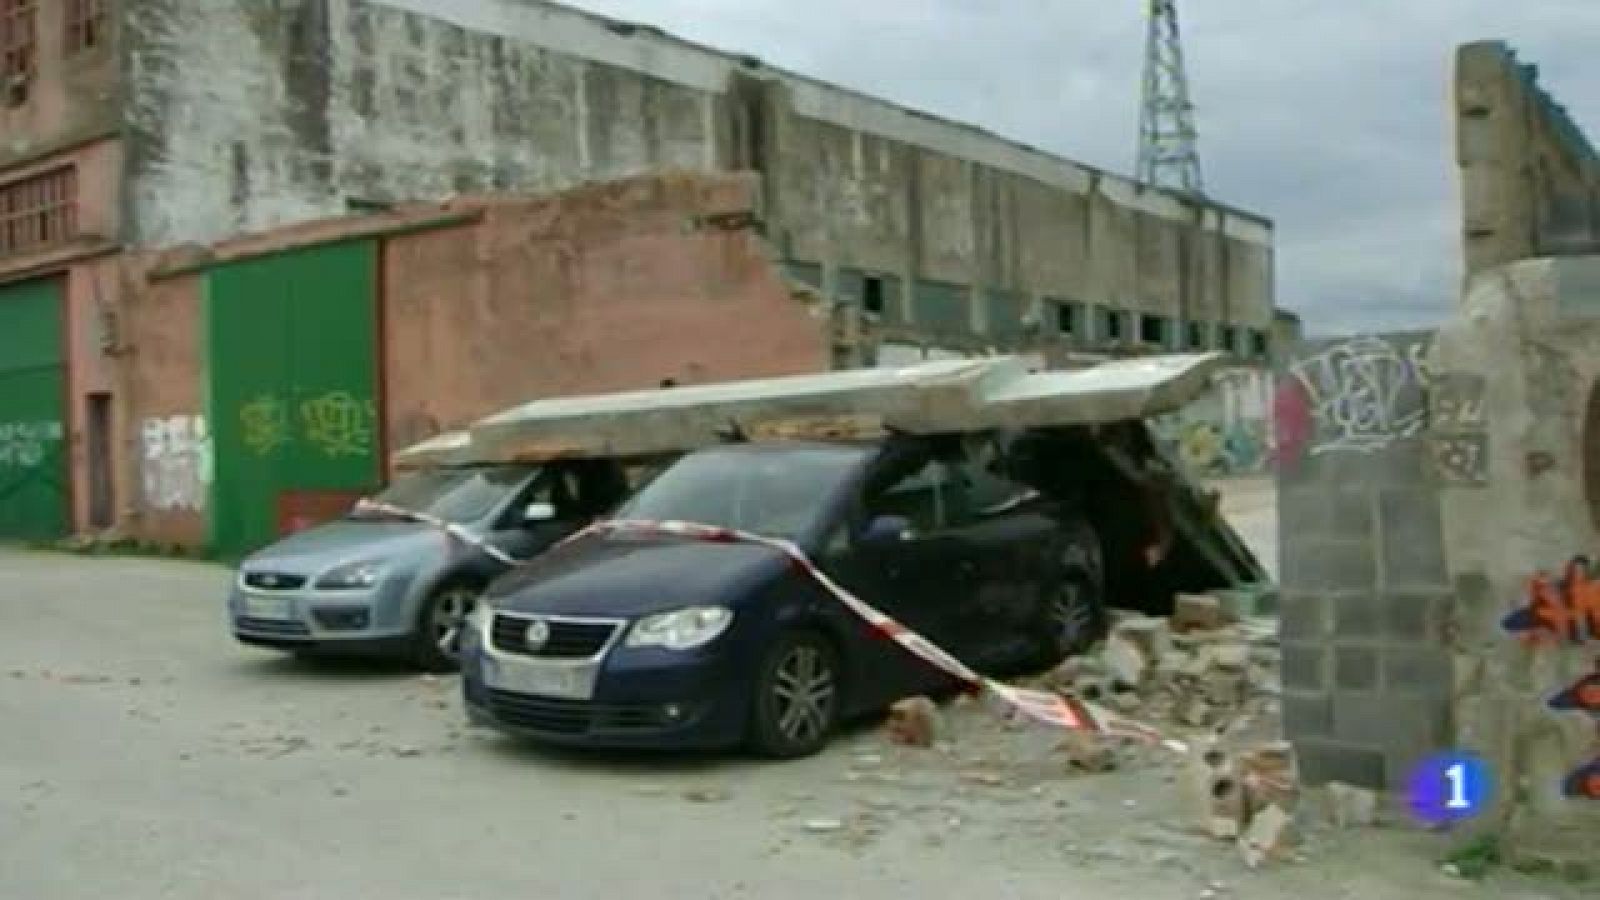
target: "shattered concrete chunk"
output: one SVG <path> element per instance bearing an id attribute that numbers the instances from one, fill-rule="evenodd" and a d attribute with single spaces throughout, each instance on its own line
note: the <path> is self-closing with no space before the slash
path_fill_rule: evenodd
<path id="1" fill-rule="evenodd" d="M 1134 641 L 1119 635 L 1113 635 L 1107 642 L 1101 657 L 1108 670 L 1116 682 L 1136 688 L 1142 683 L 1148 664 L 1148 659 L 1142 649 Z"/>
<path id="2" fill-rule="evenodd" d="M 1376 823 L 1377 803 L 1377 794 L 1371 790 L 1338 782 L 1330 782 L 1324 787 L 1330 819 L 1335 826 L 1341 828 L 1368 827 Z"/>

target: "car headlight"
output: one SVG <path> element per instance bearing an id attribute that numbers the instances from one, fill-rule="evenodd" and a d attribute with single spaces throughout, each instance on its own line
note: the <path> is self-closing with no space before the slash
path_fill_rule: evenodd
<path id="1" fill-rule="evenodd" d="M 724 607 L 692 607 L 650 616 L 637 621 L 631 629 L 625 644 L 631 647 L 656 646 L 680 650 L 701 646 L 720 636 L 730 624 L 733 616 L 732 611 Z"/>
<path id="2" fill-rule="evenodd" d="M 324 573 L 317 581 L 317 587 L 328 589 L 356 589 L 372 587 L 384 576 L 385 569 L 381 562 L 373 561 L 358 561 L 337 566 Z"/>

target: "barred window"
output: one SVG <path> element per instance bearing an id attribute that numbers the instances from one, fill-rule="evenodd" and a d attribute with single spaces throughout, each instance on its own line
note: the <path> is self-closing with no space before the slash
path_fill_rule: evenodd
<path id="1" fill-rule="evenodd" d="M 105 0 L 67 0 L 65 53 L 69 55 L 99 47 L 104 43 L 107 14 Z"/>
<path id="2" fill-rule="evenodd" d="M 76 236 L 77 222 L 77 188 L 75 167 L 68 166 L 48 171 L 13 183 L 0 185 L 0 256 L 62 244 Z"/>
<path id="3" fill-rule="evenodd" d="M 0 102 L 10 106 L 20 105 L 28 99 L 30 86 L 37 69 L 36 0 L 0 0 Z"/>

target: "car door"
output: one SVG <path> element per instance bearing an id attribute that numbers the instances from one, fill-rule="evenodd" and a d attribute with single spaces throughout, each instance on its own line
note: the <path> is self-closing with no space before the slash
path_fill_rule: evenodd
<path id="1" fill-rule="evenodd" d="M 963 574 L 971 581 L 959 606 L 951 612 L 954 627 L 967 638 L 964 660 L 980 670 L 995 670 L 1029 655 L 1041 609 L 1040 598 L 1052 571 L 1052 555 L 1059 551 L 1060 533 L 1052 505 L 1031 488 L 1006 476 L 999 466 L 1000 450 L 991 439 L 972 437 L 964 442 L 960 459 L 953 462 L 945 529 L 967 556 L 968 568 Z"/>
<path id="2" fill-rule="evenodd" d="M 865 485 L 848 527 L 840 529 L 825 556 L 825 569 L 853 594 L 959 658 L 965 658 L 971 648 L 970 636 L 961 632 L 961 614 L 974 600 L 976 560 L 961 535 L 946 528 L 948 493 L 954 474 L 949 462 L 920 449 L 900 459 Z M 925 663 L 902 650 L 893 649 L 876 657 L 883 667 L 866 677 L 891 697 L 927 690 L 946 681 Z M 910 526 L 898 540 L 863 540 L 863 532 L 875 519 L 898 516 Z"/>

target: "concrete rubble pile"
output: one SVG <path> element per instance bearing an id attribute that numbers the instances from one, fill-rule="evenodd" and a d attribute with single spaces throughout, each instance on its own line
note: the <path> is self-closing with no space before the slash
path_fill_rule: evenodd
<path id="1" fill-rule="evenodd" d="M 1069 659 L 1054 671 L 1034 681 L 1032 686 L 1068 693 L 1161 728 L 1236 733 L 1275 714 L 1280 691 L 1279 660 L 1275 627 L 1269 622 L 1258 624 L 1234 621 L 1222 603 L 1208 595 L 1180 595 L 1171 619 L 1122 614 L 1096 652 Z"/>

